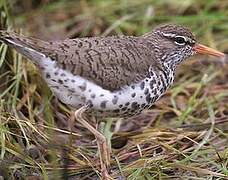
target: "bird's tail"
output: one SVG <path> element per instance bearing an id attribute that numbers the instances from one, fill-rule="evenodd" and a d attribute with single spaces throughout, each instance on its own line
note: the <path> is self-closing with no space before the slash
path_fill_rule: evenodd
<path id="1" fill-rule="evenodd" d="M 32 60 L 37 61 L 38 61 L 45 56 L 44 54 L 40 53 L 39 48 L 39 44 L 43 44 L 42 45 L 46 42 L 37 39 L 25 37 L 25 36 L 13 32 L 9 32 L 2 30 L 0 32 L 0 41 L 15 49 L 17 51 L 26 57 Z"/>
<path id="2" fill-rule="evenodd" d="M 1 30 L 0 33 L 0 41 L 1 41 L 6 44 L 10 46 L 22 46 L 24 45 L 23 41 L 18 37 L 20 37 L 17 33 L 4 31 L 5 30 Z"/>

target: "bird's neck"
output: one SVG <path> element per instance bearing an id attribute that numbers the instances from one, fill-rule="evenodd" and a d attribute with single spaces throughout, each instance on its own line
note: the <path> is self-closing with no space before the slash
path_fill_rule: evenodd
<path id="1" fill-rule="evenodd" d="M 177 66 L 174 62 L 173 64 L 172 61 L 169 61 L 164 63 L 164 67 L 167 69 L 169 69 L 174 72 L 176 71 Z"/>
<path id="2" fill-rule="evenodd" d="M 173 83 L 174 79 L 175 71 L 169 67 L 169 65 L 165 63 L 163 63 L 159 68 L 155 68 L 151 66 L 148 72 L 148 78 L 152 78 L 153 79 L 156 75 L 156 78 L 155 78 L 158 85 L 159 87 L 159 83 L 160 84 L 164 85 L 162 87 L 162 93 L 164 93 Z"/>

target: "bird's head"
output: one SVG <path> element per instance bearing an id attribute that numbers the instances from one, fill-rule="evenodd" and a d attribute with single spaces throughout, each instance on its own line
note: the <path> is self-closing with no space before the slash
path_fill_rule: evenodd
<path id="1" fill-rule="evenodd" d="M 174 65 L 174 67 L 179 64 L 185 59 L 195 54 L 204 54 L 211 55 L 219 57 L 225 57 L 224 53 L 218 51 L 198 43 L 197 42 L 194 35 L 192 33 L 189 29 L 183 26 L 177 25 L 163 25 L 161 26 L 156 28 L 150 33 L 144 36 L 148 36 L 151 37 L 151 41 L 153 38 L 153 46 L 154 44 L 156 58 L 158 58 L 161 62 Z"/>

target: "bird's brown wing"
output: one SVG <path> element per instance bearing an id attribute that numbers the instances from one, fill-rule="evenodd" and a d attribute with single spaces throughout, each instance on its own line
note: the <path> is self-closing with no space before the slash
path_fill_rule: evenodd
<path id="1" fill-rule="evenodd" d="M 60 46 L 56 52 L 56 60 L 59 66 L 67 69 L 76 75 L 79 75 L 87 79 L 92 81 L 106 89 L 114 91 L 120 89 L 121 87 L 135 83 L 141 80 L 146 77 L 148 70 L 151 65 L 155 67 L 159 64 L 157 64 L 152 53 L 153 51 L 146 46 L 142 39 L 133 37 L 117 37 L 95 38 L 85 38 L 72 40 L 68 40 L 64 42 L 59 42 L 55 45 Z"/>
<path id="2" fill-rule="evenodd" d="M 157 62 L 154 60 L 153 51 L 146 46 L 143 40 L 138 37 L 128 37 L 124 36 L 120 37 L 100 37 L 84 38 L 70 39 L 59 41 L 48 42 L 36 39 L 23 37 L 21 35 L 5 33 L 2 37 L 3 40 L 7 38 L 14 42 L 23 46 L 31 48 L 39 52 L 44 54 L 48 57 L 57 62 L 57 65 L 62 68 L 66 69 L 76 75 L 78 75 L 89 80 L 106 89 L 113 91 L 120 89 L 125 85 L 129 85 L 137 82 L 145 77 L 150 66 L 154 67 L 158 66 Z M 23 54 L 23 50 L 19 51 Z"/>
<path id="3" fill-rule="evenodd" d="M 59 66 L 66 69 L 76 75 L 78 75 L 90 80 L 106 89 L 113 91 L 119 89 L 125 85 L 129 85 L 137 82 L 146 77 L 148 70 L 151 65 L 155 67 L 157 65 L 153 55 L 150 50 L 145 44 L 141 43 L 139 38 L 127 37 L 107 37 L 105 38 L 87 38 L 67 40 L 58 42 L 54 42 L 54 49 L 50 51 L 55 53 L 51 55 L 53 55 Z"/>

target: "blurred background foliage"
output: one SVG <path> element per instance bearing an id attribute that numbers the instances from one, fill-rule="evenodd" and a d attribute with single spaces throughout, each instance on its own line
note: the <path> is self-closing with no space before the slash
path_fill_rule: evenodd
<path id="1" fill-rule="evenodd" d="M 203 56 L 196 56 L 187 61 L 178 69 L 177 76 L 174 86 L 152 108 L 141 115 L 127 120 L 114 120 L 109 124 L 114 132 L 112 139 L 113 156 L 112 167 L 112 176 L 116 178 L 142 179 L 225 179 L 228 175 L 228 75 L 227 62 Z M 1 43 L 0 48 L 0 148 L 0 178 L 11 179 L 74 179 L 85 178 L 96 179 L 99 175 L 99 161 L 94 137 L 79 124 L 73 122 L 69 109 L 55 99 L 43 80 L 35 66 L 29 61 Z M 167 23 L 181 24 L 191 28 L 199 41 L 221 51 L 228 52 L 228 0 L 222 0 L 85 0 L 0 0 L 0 28 L 14 31 L 46 40 L 54 40 L 90 36 L 127 35 L 140 35 L 151 30 L 157 25 Z M 111 138 L 110 133 L 106 137 Z"/>

